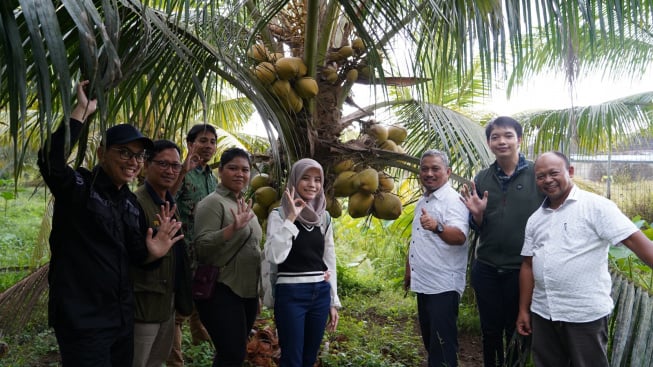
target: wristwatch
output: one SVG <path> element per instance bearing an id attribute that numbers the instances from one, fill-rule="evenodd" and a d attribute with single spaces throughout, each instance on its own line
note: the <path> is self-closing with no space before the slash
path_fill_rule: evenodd
<path id="1" fill-rule="evenodd" d="M 443 233 L 444 229 L 444 226 L 439 222 L 438 221 L 435 231 L 436 234 L 440 234 Z"/>

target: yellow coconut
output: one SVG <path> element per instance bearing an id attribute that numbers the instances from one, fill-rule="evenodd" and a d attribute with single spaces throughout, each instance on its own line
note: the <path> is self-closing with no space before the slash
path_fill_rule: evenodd
<path id="1" fill-rule="evenodd" d="M 348 83 L 354 83 L 358 78 L 359 73 L 357 69 L 352 69 L 348 71 L 346 75 L 346 79 Z"/>
<path id="2" fill-rule="evenodd" d="M 357 38 L 353 40 L 351 44 L 352 48 L 359 53 L 361 53 L 365 48 L 364 42 L 361 38 Z"/>
<path id="3" fill-rule="evenodd" d="M 267 49 L 264 45 L 260 44 L 253 44 L 247 53 L 248 57 L 249 57 L 257 61 L 262 62 L 267 61 L 269 58 L 269 53 Z"/>
<path id="4" fill-rule="evenodd" d="M 276 52 L 269 54 L 269 60 L 274 63 L 275 62 L 280 59 L 284 57 L 284 53 Z"/>
<path id="5" fill-rule="evenodd" d="M 326 200 L 326 205 L 327 203 L 326 209 L 333 218 L 339 218 L 342 214 L 342 208 L 338 200 L 334 197 L 327 197 Z"/>
<path id="6" fill-rule="evenodd" d="M 338 197 L 343 197 L 350 196 L 358 190 L 358 186 L 357 186 L 352 178 L 357 174 L 353 171 L 342 171 L 336 178 L 333 185 L 334 189 L 334 195 Z"/>
<path id="7" fill-rule="evenodd" d="M 276 79 L 276 75 L 275 68 L 273 64 L 269 62 L 261 62 L 254 68 L 254 73 L 258 80 L 260 80 L 264 85 L 268 85 L 273 83 Z"/>
<path id="8" fill-rule="evenodd" d="M 307 68 L 302 59 L 297 57 L 283 57 L 275 62 L 275 65 L 278 77 L 281 79 L 288 80 L 306 75 L 307 71 Z"/>
<path id="9" fill-rule="evenodd" d="M 378 189 L 379 183 L 378 177 L 378 173 L 375 169 L 371 168 L 367 168 L 359 172 L 352 178 L 354 182 L 354 186 L 357 186 L 359 191 L 367 193 L 373 193 Z"/>
<path id="10" fill-rule="evenodd" d="M 377 144 L 381 144 L 385 141 L 387 140 L 388 134 L 386 127 L 378 124 L 373 124 L 367 129 L 366 133 L 371 136 L 376 140 Z"/>
<path id="11" fill-rule="evenodd" d="M 397 195 L 387 192 L 382 192 L 375 196 L 373 203 L 372 210 L 372 214 L 376 217 L 380 219 L 390 220 L 397 219 L 401 215 L 402 209 L 402 204 L 400 199 Z"/>
<path id="12" fill-rule="evenodd" d="M 340 174 L 341 172 L 353 170 L 354 166 L 354 161 L 350 159 L 346 159 L 335 164 L 333 168 L 333 169 L 336 174 Z"/>
<path id="13" fill-rule="evenodd" d="M 340 60 L 345 59 L 354 55 L 354 50 L 352 47 L 352 46 L 347 45 L 340 48 L 337 53 Z"/>
<path id="14" fill-rule="evenodd" d="M 252 210 L 260 222 L 263 222 L 267 217 L 268 213 L 267 209 L 258 203 L 254 203 L 252 206 Z"/>
<path id="15" fill-rule="evenodd" d="M 379 145 L 379 149 L 380 148 L 384 150 L 395 152 L 397 151 L 397 144 L 392 140 L 388 139 Z"/>
<path id="16" fill-rule="evenodd" d="M 366 216 L 369 213 L 374 201 L 374 195 L 359 191 L 350 196 L 349 195 L 348 207 L 348 211 L 349 215 L 353 218 L 358 218 Z"/>
<path id="17" fill-rule="evenodd" d="M 388 139 L 393 141 L 398 145 L 402 144 L 406 138 L 407 136 L 407 131 L 404 127 L 396 125 L 390 125 L 392 126 L 388 126 Z"/>
<path id="18" fill-rule="evenodd" d="M 255 202 L 265 208 L 265 210 L 274 202 L 278 199 L 277 191 L 273 188 L 269 186 L 263 186 L 256 190 L 254 193 Z"/>
<path id="19" fill-rule="evenodd" d="M 318 86 L 317 82 L 314 78 L 308 77 L 302 77 L 296 81 L 294 88 L 298 95 L 303 98 L 312 98 L 316 96 L 318 92 Z"/>
<path id="20" fill-rule="evenodd" d="M 372 74 L 371 68 L 369 66 L 363 65 L 365 66 L 360 66 L 357 68 L 359 72 L 359 76 L 365 79 L 370 79 L 370 78 Z"/>
<path id="21" fill-rule="evenodd" d="M 391 192 L 394 188 L 394 179 L 386 173 L 384 172 L 379 172 L 379 190 L 382 192 Z"/>
<path id="22" fill-rule="evenodd" d="M 289 91 L 287 102 L 283 104 L 287 109 L 291 110 L 297 113 L 302 110 L 303 106 L 303 101 L 301 97 L 294 91 L 296 90 L 291 89 L 290 93 Z"/>
<path id="23" fill-rule="evenodd" d="M 255 191 L 261 187 L 265 186 L 269 186 L 270 182 L 269 177 L 269 175 L 265 173 L 261 173 L 256 175 L 250 180 L 250 186 L 253 192 L 254 191 Z"/>
<path id="24" fill-rule="evenodd" d="M 280 79 L 275 81 L 272 85 L 270 90 L 273 91 L 271 92 L 281 100 L 287 100 L 289 95 L 292 90 L 290 83 L 286 80 L 282 80 Z"/>

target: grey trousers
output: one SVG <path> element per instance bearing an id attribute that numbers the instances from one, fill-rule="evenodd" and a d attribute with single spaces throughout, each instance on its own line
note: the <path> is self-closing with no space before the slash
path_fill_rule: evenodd
<path id="1" fill-rule="evenodd" d="M 536 367 L 608 367 L 607 349 L 608 333 L 608 315 L 592 322 L 576 323 L 547 320 L 531 312 L 532 334 L 532 344 L 533 362 Z"/>

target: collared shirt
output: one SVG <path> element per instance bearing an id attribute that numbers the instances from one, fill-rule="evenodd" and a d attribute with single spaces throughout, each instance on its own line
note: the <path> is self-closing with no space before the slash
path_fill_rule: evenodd
<path id="1" fill-rule="evenodd" d="M 411 290 L 418 293 L 431 294 L 436 294 L 448 291 L 455 291 L 462 295 L 464 289 L 468 254 L 468 244 L 467 239 L 463 245 L 450 245 L 445 243 L 438 234 L 422 228 L 419 218 L 423 208 L 441 224 L 458 228 L 467 236 L 469 228 L 468 219 L 468 210 L 459 198 L 459 194 L 451 187 L 450 183 L 447 183 L 428 196 L 422 196 L 415 207 L 415 213 L 412 225 L 412 235 L 409 253 L 409 262 L 411 274 Z"/>
<path id="2" fill-rule="evenodd" d="M 195 227 L 195 247 L 198 263 L 219 266 L 220 272 L 218 282 L 226 284 L 237 295 L 244 298 L 254 298 L 258 296 L 258 290 L 260 275 L 261 254 L 260 245 L 262 237 L 262 230 L 257 218 L 253 217 L 246 226 L 234 232 L 232 237 L 226 241 L 224 237 L 224 228 L 233 223 L 234 219 L 233 213 L 238 211 L 236 195 L 219 183 L 216 191 L 200 201 L 197 205 Z"/>
<path id="3" fill-rule="evenodd" d="M 611 297 L 611 280 L 608 268 L 608 253 L 610 245 L 617 244 L 638 230 L 636 226 L 622 213 L 612 201 L 598 195 L 579 189 L 574 186 L 564 203 L 558 209 L 550 209 L 547 200 L 528 220 L 525 233 L 525 241 L 521 256 L 532 256 L 534 287 L 531 307 L 531 311 L 549 320 L 579 323 L 593 321 L 609 314 L 614 306 Z"/>
<path id="4" fill-rule="evenodd" d="M 217 184 L 217 180 L 208 165 L 203 168 L 199 166 L 192 170 L 186 173 L 182 185 L 175 196 L 177 201 L 177 210 L 182 223 L 182 227 L 187 243 L 191 244 L 194 238 L 194 232 L 195 208 L 198 202 L 216 190 Z"/>

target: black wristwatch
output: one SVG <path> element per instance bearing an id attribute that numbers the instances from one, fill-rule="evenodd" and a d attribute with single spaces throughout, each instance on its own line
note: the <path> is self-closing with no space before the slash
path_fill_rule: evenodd
<path id="1" fill-rule="evenodd" d="M 435 231 L 436 234 L 440 234 L 444 232 L 444 226 L 439 222 L 438 221 Z"/>

